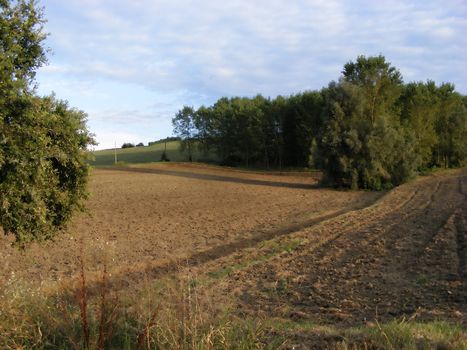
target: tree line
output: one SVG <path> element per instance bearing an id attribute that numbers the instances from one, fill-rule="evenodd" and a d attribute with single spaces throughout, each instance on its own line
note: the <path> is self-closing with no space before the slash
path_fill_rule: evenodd
<path id="1" fill-rule="evenodd" d="M 186 152 L 190 160 L 195 147 L 204 152 L 215 151 L 223 164 L 232 165 L 271 167 L 312 167 L 324 170 L 323 182 L 331 186 L 380 190 L 398 185 L 420 172 L 435 167 L 456 167 L 465 165 L 467 152 L 467 97 L 457 93 L 451 83 L 436 85 L 433 81 L 404 83 L 400 72 L 387 61 L 383 55 L 368 57 L 362 56 L 345 64 L 340 78 L 319 91 L 307 91 L 289 96 L 279 96 L 273 99 L 258 95 L 252 98 L 243 97 L 221 98 L 211 106 L 195 109 L 185 105 L 173 118 L 174 134 L 181 138 L 182 151 Z"/>

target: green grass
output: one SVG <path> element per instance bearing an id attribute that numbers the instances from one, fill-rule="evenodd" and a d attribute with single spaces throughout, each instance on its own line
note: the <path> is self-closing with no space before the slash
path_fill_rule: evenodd
<path id="1" fill-rule="evenodd" d="M 309 320 L 301 320 L 295 321 L 290 319 L 272 318 L 264 321 L 265 326 L 266 326 L 278 331 L 312 331 L 316 329 L 319 325 L 315 321 Z"/>
<path id="2" fill-rule="evenodd" d="M 379 349 L 405 349 L 409 350 L 430 349 L 448 349 L 459 350 L 467 348 L 467 340 L 465 331 L 460 324 L 452 324 L 445 321 L 417 322 L 404 320 L 399 321 L 395 320 L 390 322 L 382 324 L 377 323 L 371 327 L 364 327 L 346 330 L 344 333 L 346 340 L 343 345 L 342 349 L 353 348 L 351 344 L 363 343 Z"/>
<path id="3" fill-rule="evenodd" d="M 149 146 L 126 148 L 125 149 L 117 148 L 117 160 L 123 164 L 151 163 L 160 161 L 165 147 L 164 142 L 162 142 Z M 107 166 L 114 165 L 115 161 L 115 149 L 109 149 L 92 152 L 94 159 L 89 162 L 93 166 Z M 180 141 L 169 141 L 167 145 L 166 155 L 170 161 L 175 161 L 179 162 L 184 161 L 188 161 L 188 156 L 186 152 L 180 152 Z M 193 153 L 193 161 L 198 161 L 213 162 L 217 161 L 217 157 L 212 153 L 205 154 L 196 150 Z"/>
<path id="4" fill-rule="evenodd" d="M 315 335 L 314 339 L 330 339 L 331 343 L 319 343 L 322 348 L 345 350 L 356 349 L 381 349 L 394 350 L 398 349 L 411 350 L 446 349 L 459 350 L 467 348 L 467 341 L 465 331 L 460 324 L 454 324 L 443 321 L 420 322 L 404 320 L 400 321 L 396 320 L 381 324 L 377 323 L 370 326 L 340 328 L 329 325 L 321 325 L 311 320 L 296 320 L 271 318 L 262 321 L 263 327 L 272 330 L 275 337 L 286 341 L 292 334 Z"/>
<path id="5" fill-rule="evenodd" d="M 269 241 L 265 241 L 261 246 L 261 251 L 256 254 L 254 259 L 247 260 L 240 263 L 228 266 L 218 270 L 208 272 L 208 277 L 215 279 L 222 279 L 227 277 L 233 272 L 245 269 L 258 264 L 266 262 L 275 256 L 285 252 L 289 253 L 297 248 L 303 242 L 300 240 L 292 240 L 280 243 L 273 240 Z"/>

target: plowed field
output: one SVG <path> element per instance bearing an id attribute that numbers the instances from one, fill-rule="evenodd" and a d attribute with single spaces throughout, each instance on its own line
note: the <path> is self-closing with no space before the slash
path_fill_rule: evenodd
<path id="1" fill-rule="evenodd" d="M 364 207 L 375 201 L 382 194 L 359 192 L 345 192 L 317 188 L 315 179 L 312 174 L 281 175 L 270 175 L 228 170 L 202 166 L 169 164 L 158 164 L 154 167 L 93 170 L 90 184 L 90 197 L 87 204 L 87 213 L 78 215 L 68 230 L 55 241 L 31 245 L 23 253 L 10 246 L 11 238 L 1 237 L 0 274 L 4 280 L 12 276 L 17 279 L 46 283 L 70 277 L 77 274 L 81 240 L 84 244 L 88 269 L 98 271 L 106 259 L 115 278 L 129 280 L 142 271 L 149 271 L 160 266 L 170 269 L 172 263 L 188 260 L 195 264 L 227 255 L 239 249 L 254 245 L 265 239 L 295 231 L 327 217 L 335 216 L 356 208 Z"/>
<path id="2" fill-rule="evenodd" d="M 372 205 L 346 213 L 277 239 L 276 246 L 287 246 L 287 242 L 296 242 L 296 247 L 264 262 L 231 273 L 219 289 L 219 295 L 231 295 L 235 308 L 243 313 L 299 320 L 313 320 L 322 324 L 361 325 L 368 321 L 377 319 L 385 321 L 393 318 L 420 319 L 449 319 L 466 324 L 467 297 L 466 268 L 467 177 L 465 170 L 420 178 L 391 191 Z M 235 264 L 240 266 L 253 257 L 246 253 L 232 261 L 223 261 L 224 266 Z"/>
<path id="3" fill-rule="evenodd" d="M 296 320 L 312 320 L 320 323 L 346 326 L 363 324 L 372 319 L 388 320 L 398 316 L 413 319 L 449 319 L 466 324 L 467 296 L 466 269 L 467 169 L 445 172 L 422 177 L 386 193 L 341 191 L 320 188 L 314 175 L 310 173 L 270 174 L 236 171 L 196 165 L 159 164 L 151 167 L 93 170 L 91 179 L 87 213 L 78 215 L 68 229 L 53 242 L 31 245 L 24 253 L 10 247 L 11 237 L 1 238 L 0 274 L 2 282 L 14 279 L 53 285 L 57 281 L 72 281 L 77 276 L 80 247 L 84 246 L 87 270 L 99 271 L 104 261 L 108 264 L 112 288 L 124 288 L 143 278 L 154 278 L 175 273 L 182 264 L 204 278 L 204 287 L 212 290 L 213 300 L 242 314 Z"/>

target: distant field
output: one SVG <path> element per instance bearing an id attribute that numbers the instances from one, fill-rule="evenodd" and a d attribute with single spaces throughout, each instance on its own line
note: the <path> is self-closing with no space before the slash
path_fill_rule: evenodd
<path id="1" fill-rule="evenodd" d="M 165 146 L 163 142 L 149 146 L 128 148 L 122 149 L 117 147 L 117 160 L 128 164 L 145 163 L 160 161 Z M 92 166 L 104 166 L 113 165 L 115 162 L 115 149 L 109 149 L 107 150 L 95 151 L 93 154 L 95 159 L 89 162 Z M 166 154 L 170 161 L 188 161 L 188 153 L 180 151 L 180 141 L 172 141 L 167 143 L 167 147 Z M 193 154 L 193 161 L 206 161 L 215 162 L 217 158 L 214 153 L 204 154 L 202 152 L 194 151 Z"/>

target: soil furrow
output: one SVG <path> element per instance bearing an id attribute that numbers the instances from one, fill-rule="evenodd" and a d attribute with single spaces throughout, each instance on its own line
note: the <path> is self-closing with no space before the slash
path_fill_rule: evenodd
<path id="1" fill-rule="evenodd" d="M 467 202 L 466 201 L 461 209 L 460 207 L 454 220 L 456 228 L 457 249 L 458 259 L 458 272 L 459 278 L 465 280 L 467 276 L 466 275 L 466 257 L 467 253 L 466 240 L 466 222 Z"/>
<path id="2" fill-rule="evenodd" d="M 465 263 L 465 223 L 456 215 L 457 234 L 451 234 L 446 224 L 458 207 L 465 207 L 464 196 L 460 195 L 457 176 L 443 176 L 421 180 L 415 184 L 403 186 L 384 197 L 371 207 L 356 212 L 349 227 L 333 234 L 333 222 L 340 221 L 342 217 L 331 219 L 324 227 L 324 232 L 330 232 L 326 240 L 317 246 L 312 243 L 300 247 L 292 253 L 257 267 L 241 272 L 234 278 L 235 286 L 242 310 L 252 309 L 254 313 L 266 312 L 269 316 L 288 317 L 287 310 L 294 310 L 303 317 L 329 322 L 357 323 L 375 317 L 376 310 L 382 319 L 406 315 L 410 316 L 420 308 L 436 312 L 447 312 L 465 309 L 466 304 L 462 285 L 450 280 L 452 261 L 459 261 L 458 271 L 464 275 Z M 281 293 L 269 294 L 279 285 L 286 286 Z M 305 236 L 311 239 L 316 232 L 310 228 Z M 402 205 L 394 205 L 398 198 L 407 198 Z M 239 281 L 244 281 L 244 287 L 239 287 Z M 415 191 L 410 195 L 411 187 L 416 187 Z M 366 219 L 371 211 L 371 220 Z M 261 281 L 256 287 L 254 281 Z M 262 305 L 260 310 L 255 305 Z"/>

